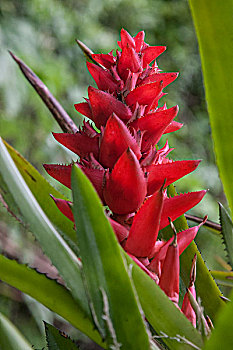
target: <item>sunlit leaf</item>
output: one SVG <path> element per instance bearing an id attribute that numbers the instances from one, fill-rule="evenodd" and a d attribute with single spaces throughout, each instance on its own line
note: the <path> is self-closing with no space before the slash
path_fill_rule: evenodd
<path id="1" fill-rule="evenodd" d="M 233 71 L 233 43 L 232 39 L 233 35 L 232 17 L 233 9 L 233 4 L 232 0 L 226 0 L 222 1 L 216 0 L 189 0 L 199 45 L 207 104 L 209 114 L 213 140 L 216 157 L 216 160 L 226 196 L 233 214 L 233 188 L 232 184 L 233 172 L 233 157 L 232 136 L 233 132 L 232 111 L 232 103 L 233 87 L 232 83 Z"/>

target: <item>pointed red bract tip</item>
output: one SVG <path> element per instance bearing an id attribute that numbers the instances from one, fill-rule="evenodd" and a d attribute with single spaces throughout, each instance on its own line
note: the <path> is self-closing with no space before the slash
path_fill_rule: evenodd
<path id="1" fill-rule="evenodd" d="M 80 113 L 85 116 L 92 120 L 93 120 L 92 112 L 90 107 L 89 104 L 90 103 L 85 102 L 81 102 L 83 103 L 74 104 L 75 109 Z"/>
<path id="2" fill-rule="evenodd" d="M 127 149 L 118 160 L 109 176 L 106 180 L 105 186 L 103 190 L 104 197 L 107 204 L 112 211 L 117 214 L 128 214 L 133 212 L 137 210 L 141 205 L 145 197 L 146 193 L 146 180 L 143 173 L 139 163 L 134 153 L 129 149 Z"/>
<path id="3" fill-rule="evenodd" d="M 125 250 L 138 257 L 150 257 L 150 255 L 153 250 L 155 243 L 157 239 L 160 222 L 160 219 L 163 205 L 163 201 L 164 197 L 162 189 L 156 193 L 145 201 L 133 219 L 133 223 L 129 233 L 129 237 L 128 238 L 125 246 Z"/>
<path id="4" fill-rule="evenodd" d="M 135 48 L 135 42 L 133 38 L 126 30 L 122 28 L 121 31 L 121 47 L 122 49 L 128 46 L 128 47 Z"/>
<path id="5" fill-rule="evenodd" d="M 118 61 L 117 68 L 120 77 L 121 77 L 125 82 L 127 78 L 130 71 L 134 73 L 142 71 L 141 67 L 141 63 L 138 55 L 134 49 L 127 46 L 125 47 L 124 47 Z"/>
<path id="6" fill-rule="evenodd" d="M 141 31 L 134 37 L 135 47 L 136 52 L 140 52 L 144 44 L 145 32 L 143 31 Z"/>
<path id="7" fill-rule="evenodd" d="M 104 69 L 92 63 L 88 62 L 87 63 L 87 67 L 90 73 L 95 81 L 97 85 L 100 90 L 108 91 L 111 93 L 118 91 L 119 87 L 119 82 L 116 81 L 112 76 L 108 70 L 104 70 Z"/>
<path id="8" fill-rule="evenodd" d="M 134 138 L 130 133 L 129 130 L 123 122 L 114 114 L 108 119 L 104 132 L 102 140 L 100 146 L 100 162 L 104 167 L 112 169 L 112 168 L 118 159 L 128 147 L 134 152 L 138 159 L 142 158 L 139 146 Z"/>
<path id="9" fill-rule="evenodd" d="M 164 164 L 153 164 L 146 168 L 149 175 L 148 178 L 148 195 L 150 195 L 156 191 L 160 188 L 166 179 L 165 187 L 192 172 L 197 168 L 201 160 L 189 160 L 185 161 L 174 161 L 170 163 Z"/>
<path id="10" fill-rule="evenodd" d="M 61 212 L 64 215 L 70 220 L 73 222 L 74 222 L 74 218 L 73 213 L 70 206 L 72 205 L 72 202 L 61 199 L 59 199 L 54 197 L 50 194 L 51 197 L 54 201 L 58 208 Z"/>
<path id="11" fill-rule="evenodd" d="M 62 133 L 53 133 L 54 138 L 60 143 L 82 158 L 86 157 L 87 156 L 91 153 L 93 154 L 96 159 L 98 159 L 99 153 L 99 136 L 91 137 L 89 137 L 86 133 L 82 132 L 77 132 L 76 134 Z"/>
<path id="12" fill-rule="evenodd" d="M 146 68 L 148 64 L 149 64 L 154 60 L 166 50 L 166 46 L 149 46 L 142 50 L 143 60 L 143 68 Z"/>
<path id="13" fill-rule="evenodd" d="M 90 86 L 88 89 L 88 93 L 92 109 L 93 119 L 97 127 L 105 126 L 107 121 L 110 116 L 114 113 L 122 120 L 127 121 L 132 117 L 132 113 L 128 106 L 123 103 L 110 94 L 106 92 L 102 91 Z"/>
<path id="14" fill-rule="evenodd" d="M 72 164 L 68 165 L 50 164 L 43 164 L 44 169 L 48 172 L 47 173 L 62 184 L 69 188 L 71 188 L 71 170 Z"/>
<path id="15" fill-rule="evenodd" d="M 140 105 L 147 105 L 148 107 L 149 108 L 154 100 L 159 97 L 163 87 L 161 82 L 155 82 L 157 83 L 152 83 L 144 85 L 142 85 L 133 90 L 127 95 L 126 99 L 126 103 L 130 106 L 135 106 L 137 102 Z"/>

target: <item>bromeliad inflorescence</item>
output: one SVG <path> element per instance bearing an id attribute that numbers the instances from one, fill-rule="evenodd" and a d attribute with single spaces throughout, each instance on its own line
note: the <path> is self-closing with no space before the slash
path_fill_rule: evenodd
<path id="1" fill-rule="evenodd" d="M 174 120 L 178 112 L 178 105 L 167 109 L 166 104 L 159 106 L 159 101 L 165 94 L 162 90 L 177 78 L 178 73 L 162 73 L 156 63 L 156 58 L 166 50 L 165 46 L 150 46 L 144 42 L 144 31 L 139 32 L 134 38 L 122 28 L 121 39 L 118 43 L 120 50 L 106 54 L 92 54 L 93 63 L 87 62 L 87 68 L 99 88 L 89 87 L 86 102 L 75 104 L 75 109 L 95 123 L 95 129 L 90 122 L 85 121 L 81 130 L 74 134 L 64 133 L 53 133 L 56 140 L 79 156 L 77 163 L 93 184 L 104 206 L 109 208 L 106 213 L 120 244 L 133 259 L 161 288 L 178 307 L 179 297 L 179 257 L 196 236 L 200 225 L 178 233 L 168 241 L 158 240 L 158 232 L 169 225 L 169 220 L 173 221 L 200 202 L 206 191 L 191 192 L 171 197 L 167 196 L 167 186 L 196 169 L 200 160 L 171 161 L 167 155 L 172 151 L 167 141 L 161 149 L 156 146 L 162 135 L 173 132 L 181 128 L 182 124 Z M 71 165 L 44 164 L 46 171 L 53 177 L 69 188 L 71 184 Z M 61 212 L 74 222 L 71 203 L 61 199 L 53 198 Z M 195 327 L 196 320 L 187 296 L 186 295 L 182 310 Z M 193 264 L 189 289 L 195 297 L 194 280 L 195 262 Z"/>

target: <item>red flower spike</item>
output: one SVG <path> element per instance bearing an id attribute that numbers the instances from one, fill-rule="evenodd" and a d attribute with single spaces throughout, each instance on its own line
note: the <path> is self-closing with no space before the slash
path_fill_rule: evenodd
<path id="1" fill-rule="evenodd" d="M 121 31 L 121 44 L 120 48 L 123 49 L 128 46 L 128 47 L 133 48 L 135 48 L 135 43 L 134 39 L 126 30 L 122 28 Z"/>
<path id="2" fill-rule="evenodd" d="M 176 304 L 178 305 L 179 299 L 179 273 L 180 269 L 179 264 L 179 248 L 177 244 L 176 239 L 174 239 L 172 243 L 168 248 L 165 259 L 163 265 L 161 275 L 159 282 L 160 287 L 170 299 L 172 301 Z"/>
<path id="3" fill-rule="evenodd" d="M 120 77 L 121 77 L 125 82 L 128 76 L 128 72 L 130 71 L 134 73 L 139 72 L 141 69 L 141 65 L 140 60 L 138 55 L 133 48 L 126 46 L 127 47 L 123 48 L 121 55 L 118 61 L 117 69 Z"/>
<path id="4" fill-rule="evenodd" d="M 118 159 L 122 154 L 128 147 L 134 152 L 138 159 L 141 159 L 141 154 L 140 149 L 136 141 L 130 133 L 128 129 L 125 125 L 117 116 L 113 114 L 108 120 L 104 131 L 102 140 L 100 146 L 100 162 L 104 167 L 112 169 L 112 168 Z"/>
<path id="5" fill-rule="evenodd" d="M 146 168 L 147 173 L 149 174 L 148 179 L 148 188 L 147 186 L 148 195 L 152 194 L 160 188 L 166 179 L 165 187 L 181 178 L 195 170 L 199 164 L 201 160 L 188 160 L 184 161 L 176 161 L 170 162 L 166 164 L 153 164 Z"/>
<path id="6" fill-rule="evenodd" d="M 141 205 L 145 197 L 146 193 L 146 180 L 144 177 L 144 175 L 139 163 L 134 153 L 128 148 L 121 156 L 118 160 L 114 167 L 112 171 L 106 179 L 106 183 L 103 192 L 105 200 L 107 204 L 112 211 L 117 214 L 122 214 L 122 215 L 131 213 L 137 210 Z"/>
<path id="7" fill-rule="evenodd" d="M 77 132 L 76 134 L 62 133 L 53 133 L 54 138 L 60 143 L 82 158 L 86 157 L 87 156 L 91 153 L 93 153 L 94 157 L 98 160 L 99 152 L 99 136 L 92 137 L 92 138 L 87 135 L 86 133 L 82 132 Z"/>
<path id="8" fill-rule="evenodd" d="M 146 84 L 154 82 L 163 82 L 163 88 L 170 84 L 178 77 L 179 73 L 173 72 L 171 73 L 159 73 L 151 74 L 140 81 L 139 86 L 143 84 Z"/>
<path id="9" fill-rule="evenodd" d="M 187 193 L 178 195 L 174 197 L 168 198 L 165 199 L 160 223 L 160 230 L 167 226 L 169 224 L 168 217 L 170 217 L 172 221 L 176 220 L 179 216 L 183 215 L 184 213 L 192 208 L 200 202 L 206 193 L 206 190 L 201 190 L 203 191 L 191 192 Z"/>
<path id="10" fill-rule="evenodd" d="M 176 131 L 182 128 L 183 126 L 183 124 L 175 121 L 172 121 L 165 130 L 163 134 L 171 133 L 172 132 Z"/>
<path id="11" fill-rule="evenodd" d="M 195 283 L 196 275 L 196 261 L 197 257 L 196 254 L 195 254 L 192 264 L 190 275 L 190 282 L 189 287 L 184 297 L 182 306 L 181 310 L 184 314 L 189 320 L 193 325 L 196 329 L 196 314 L 190 302 L 189 293 L 191 293 L 196 301 L 196 293 L 194 283 Z"/>
<path id="12" fill-rule="evenodd" d="M 92 58 L 97 62 L 99 63 L 108 69 L 109 69 L 114 65 L 115 65 L 116 58 L 111 54 L 113 53 L 110 53 L 106 54 L 92 54 Z"/>
<path id="13" fill-rule="evenodd" d="M 100 90 L 108 91 L 111 93 L 115 92 L 119 90 L 119 82 L 114 79 L 108 70 L 104 70 L 104 69 L 92 63 L 88 62 L 86 63 L 87 67 L 90 73 L 95 81 L 97 85 Z"/>
<path id="14" fill-rule="evenodd" d="M 92 111 L 93 116 L 92 118 L 98 128 L 105 125 L 109 117 L 114 113 L 122 120 L 127 121 L 132 117 L 132 113 L 128 106 L 127 106 L 110 94 L 94 88 L 90 86 L 88 90 Z"/>
<path id="15" fill-rule="evenodd" d="M 130 106 L 135 106 L 137 102 L 140 105 L 145 105 L 150 106 L 156 97 L 157 96 L 161 93 L 163 87 L 161 82 L 155 82 L 157 83 L 152 83 L 144 85 L 142 85 L 133 90 L 127 95 L 126 99 L 126 103 Z"/>
<path id="16" fill-rule="evenodd" d="M 74 222 L 74 218 L 73 213 L 70 206 L 73 204 L 72 202 L 61 199 L 56 198 L 54 197 L 50 194 L 51 197 L 54 201 L 58 208 L 61 212 L 64 215 L 70 220 L 73 222 Z"/>
<path id="17" fill-rule="evenodd" d="M 143 31 L 141 31 L 134 37 L 135 47 L 136 52 L 140 52 L 143 46 L 144 42 L 145 32 Z"/>
<path id="18" fill-rule="evenodd" d="M 71 172 L 72 164 L 67 165 L 51 164 L 43 164 L 44 167 L 48 174 L 58 181 L 64 185 L 69 188 L 71 188 Z"/>
<path id="19" fill-rule="evenodd" d="M 166 46 L 149 46 L 142 50 L 143 60 L 143 69 L 147 67 L 148 63 L 149 64 L 166 50 Z"/>
<path id="20" fill-rule="evenodd" d="M 116 235 L 119 242 L 120 243 L 124 241 L 128 236 L 129 232 L 129 230 L 123 226 L 121 224 L 110 218 L 108 218 L 111 225 Z"/>
<path id="21" fill-rule="evenodd" d="M 75 109 L 80 113 L 85 116 L 92 120 L 93 120 L 93 118 L 91 110 L 89 103 L 85 102 L 81 102 L 83 103 L 74 104 Z"/>
<path id="22" fill-rule="evenodd" d="M 134 218 L 132 226 L 129 232 L 129 235 L 125 246 L 125 250 L 137 257 L 145 257 L 150 256 L 154 246 L 157 239 L 160 222 L 160 218 L 162 210 L 164 197 L 162 188 L 152 196 L 146 200 L 137 213 Z"/>

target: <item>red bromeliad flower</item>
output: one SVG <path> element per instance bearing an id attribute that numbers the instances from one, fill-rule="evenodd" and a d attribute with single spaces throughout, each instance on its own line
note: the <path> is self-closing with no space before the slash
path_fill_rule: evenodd
<path id="1" fill-rule="evenodd" d="M 121 39 L 118 43 L 121 50 L 117 50 L 115 57 L 112 51 L 107 54 L 93 54 L 92 57 L 96 64 L 87 62 L 87 68 L 95 81 L 98 88 L 89 87 L 86 102 L 75 104 L 75 109 L 91 120 L 100 131 L 96 131 L 89 122 L 85 122 L 81 130 L 75 134 L 61 133 L 53 133 L 56 140 L 78 155 L 79 159 L 77 163 L 93 184 L 103 204 L 110 209 L 107 215 L 120 244 L 144 271 L 159 284 L 166 294 L 177 304 L 179 299 L 179 256 L 193 240 L 200 226 L 193 227 L 177 234 L 177 238 L 165 242 L 157 240 L 158 232 L 169 224 L 169 217 L 173 221 L 200 202 L 206 191 L 192 192 L 178 195 L 169 199 L 165 187 L 196 169 L 200 161 L 196 160 L 173 161 L 168 158 L 168 154 L 172 151 L 167 142 L 160 150 L 157 145 L 162 135 L 179 130 L 183 125 L 173 120 L 178 114 L 178 105 L 167 109 L 166 104 L 161 107 L 158 100 L 166 94 L 162 90 L 177 78 L 178 73 L 162 73 L 156 63 L 156 58 L 167 49 L 163 46 L 150 46 L 144 42 L 144 31 L 139 32 L 134 38 L 122 28 L 121 33 Z M 71 184 L 71 165 L 61 165 L 47 164 L 43 166 L 49 174 L 64 185 L 70 188 Z M 60 199 L 53 198 L 61 212 L 74 222 L 70 203 Z M 194 323 L 192 317 L 186 316 Z M 185 305 L 182 310 L 186 313 Z M 189 309 L 188 314 L 192 313 Z"/>

